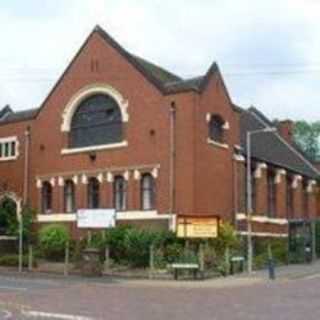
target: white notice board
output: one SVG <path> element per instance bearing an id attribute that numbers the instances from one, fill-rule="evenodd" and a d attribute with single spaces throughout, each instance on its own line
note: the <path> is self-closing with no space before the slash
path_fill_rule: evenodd
<path id="1" fill-rule="evenodd" d="M 79 209 L 77 212 L 77 227 L 80 228 L 94 229 L 95 228 L 111 228 L 115 227 L 116 219 L 116 211 L 113 209 Z"/>

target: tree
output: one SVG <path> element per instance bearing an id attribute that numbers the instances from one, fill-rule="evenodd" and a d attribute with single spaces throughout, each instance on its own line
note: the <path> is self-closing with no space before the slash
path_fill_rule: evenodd
<path id="1" fill-rule="evenodd" d="M 310 160 L 315 161 L 320 160 L 320 146 L 319 142 L 320 134 L 320 121 L 310 122 L 302 121 L 295 122 L 294 134 L 294 138 L 295 142 L 298 146 L 307 156 Z"/>

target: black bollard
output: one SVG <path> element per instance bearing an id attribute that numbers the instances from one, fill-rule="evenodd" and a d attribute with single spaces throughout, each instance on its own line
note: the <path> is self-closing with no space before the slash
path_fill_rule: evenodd
<path id="1" fill-rule="evenodd" d="M 268 259 L 268 267 L 269 279 L 271 280 L 275 280 L 276 277 L 275 272 L 275 267 L 274 260 L 272 259 Z"/>

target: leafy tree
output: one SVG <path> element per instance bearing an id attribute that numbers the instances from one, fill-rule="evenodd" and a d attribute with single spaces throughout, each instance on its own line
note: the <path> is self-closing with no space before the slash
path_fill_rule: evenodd
<path id="1" fill-rule="evenodd" d="M 320 135 L 320 121 L 311 122 L 303 121 L 295 121 L 294 135 L 294 139 L 296 143 L 301 149 L 311 160 L 315 161 L 320 160 L 320 139 L 319 141 Z"/>

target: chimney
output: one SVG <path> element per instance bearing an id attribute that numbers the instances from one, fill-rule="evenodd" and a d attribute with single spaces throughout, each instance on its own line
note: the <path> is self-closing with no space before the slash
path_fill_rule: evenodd
<path id="1" fill-rule="evenodd" d="M 279 121 L 278 125 L 278 129 L 279 133 L 283 139 L 284 138 L 290 145 L 293 141 L 294 127 L 294 123 L 293 121 L 288 119 L 288 120 Z"/>

